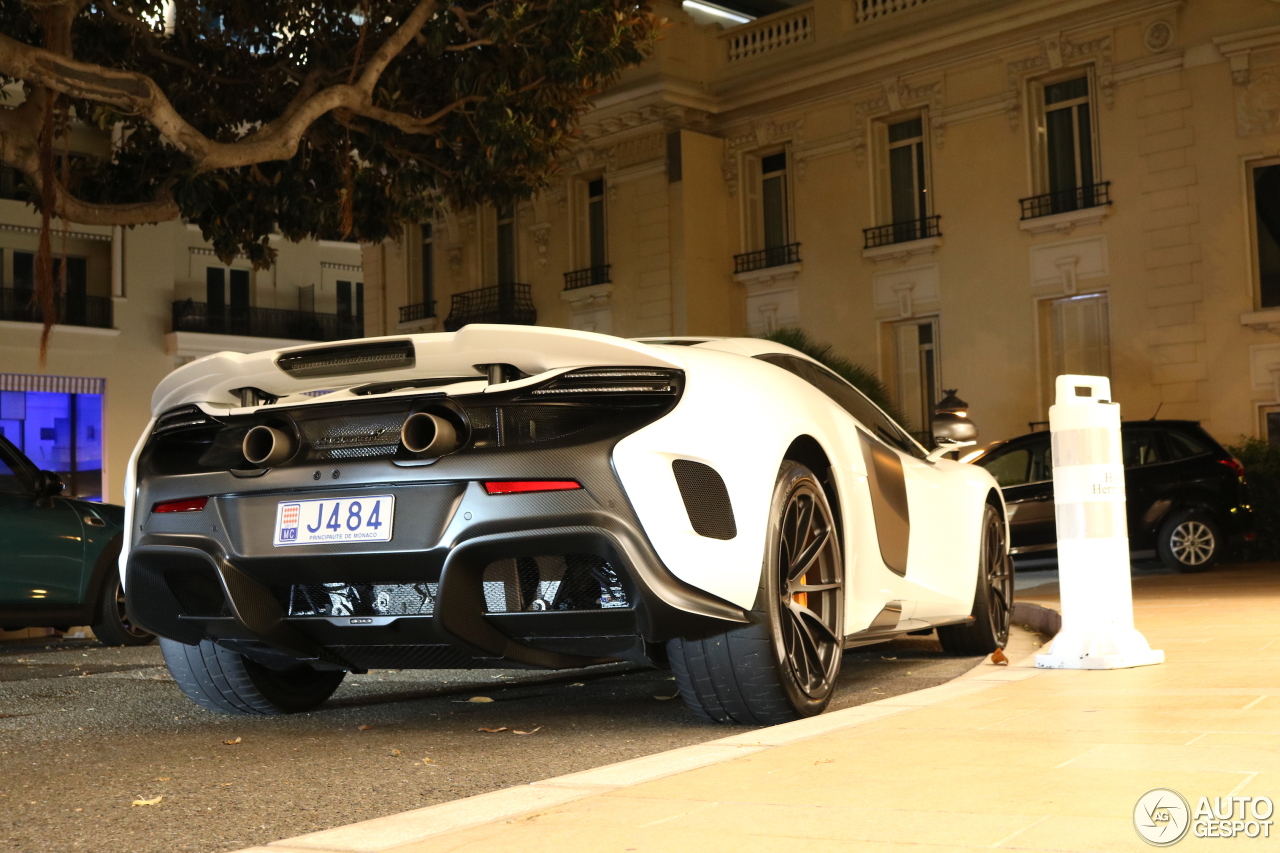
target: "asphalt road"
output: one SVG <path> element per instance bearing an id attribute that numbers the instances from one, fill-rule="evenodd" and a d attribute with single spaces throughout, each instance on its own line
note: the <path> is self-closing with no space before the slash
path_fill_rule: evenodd
<path id="1" fill-rule="evenodd" d="M 669 673 L 620 665 L 560 673 L 517 671 L 379 671 L 348 677 L 336 695 L 317 712 L 290 717 L 236 718 L 201 711 L 181 695 L 163 667 L 158 647 L 108 650 L 91 641 L 68 641 L 51 645 L 0 645 L 0 848 L 13 853 L 64 851 L 126 851 L 136 853 L 231 850 L 724 737 L 739 729 L 700 723 L 682 706 Z M 945 683 L 978 663 L 978 658 L 947 658 L 932 635 L 847 652 L 833 710 Z M 132 805 L 160 797 L 153 805 Z"/>

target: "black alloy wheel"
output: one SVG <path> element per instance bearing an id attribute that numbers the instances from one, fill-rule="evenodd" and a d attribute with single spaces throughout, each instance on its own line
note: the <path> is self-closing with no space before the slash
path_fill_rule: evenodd
<path id="1" fill-rule="evenodd" d="M 156 636 L 132 621 L 127 611 L 125 593 L 118 574 L 113 567 L 107 570 L 111 573 L 104 581 L 97 611 L 97 619 L 91 627 L 99 641 L 108 646 L 135 646 L 148 645 Z"/>
<path id="2" fill-rule="evenodd" d="M 824 699 L 829 693 L 838 671 L 843 650 L 842 634 L 843 590 L 838 544 L 833 521 L 820 487 L 811 480 L 801 480 L 789 497 L 783 515 L 778 543 L 778 614 L 776 619 L 780 640 L 779 657 L 785 660 L 797 688 L 811 700 Z"/>
<path id="3" fill-rule="evenodd" d="M 938 627 L 937 633 L 944 650 L 951 654 L 963 656 L 988 655 L 1007 644 L 1010 629 L 1014 598 L 1013 581 L 1013 564 L 1006 545 L 1006 527 L 994 505 L 987 504 L 984 509 L 979 547 L 979 561 L 971 624 Z"/>
<path id="4" fill-rule="evenodd" d="M 769 726 L 821 713 L 829 703 L 840 668 L 843 646 L 844 566 L 834 517 L 819 479 L 805 465 L 787 459 L 781 467 L 773 496 L 760 582 L 754 608 L 748 614 L 750 622 L 705 638 L 675 638 L 668 643 L 668 655 L 678 688 L 688 707 L 704 720 Z"/>

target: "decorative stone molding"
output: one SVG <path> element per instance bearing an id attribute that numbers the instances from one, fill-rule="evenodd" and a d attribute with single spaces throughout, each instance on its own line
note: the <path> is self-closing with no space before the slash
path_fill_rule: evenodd
<path id="1" fill-rule="evenodd" d="M 722 162 L 723 177 L 730 197 L 735 197 L 737 193 L 741 159 L 746 152 L 769 145 L 787 142 L 791 143 L 794 149 L 803 149 L 802 129 L 803 119 L 794 119 L 789 121 L 779 122 L 768 120 L 756 122 L 750 131 L 726 139 L 724 158 Z M 797 176 L 803 171 L 802 163 L 796 164 Z"/>
<path id="2" fill-rule="evenodd" d="M 747 278 L 747 274 L 734 275 L 736 279 L 744 285 L 747 329 L 749 335 L 756 336 L 771 333 L 779 328 L 799 324 L 799 291 L 795 277 L 799 272 L 800 264 L 795 264 L 788 274 L 782 271 L 788 268 L 774 268 L 775 276 Z"/>
<path id="3" fill-rule="evenodd" d="M 1238 86 L 1247 86 L 1251 81 L 1251 55 L 1254 51 L 1271 49 L 1280 46 L 1280 26 L 1261 28 L 1224 36 L 1215 37 L 1213 41 L 1220 53 L 1228 59 L 1233 81 Z"/>
<path id="4" fill-rule="evenodd" d="M 1109 274 L 1109 257 L 1107 240 L 1104 234 L 1096 236 L 1034 246 L 1030 248 L 1031 287 L 1036 294 L 1042 296 L 1074 295 L 1080 290 L 1079 281 L 1104 277 Z"/>
<path id="5" fill-rule="evenodd" d="M 936 313 L 940 306 L 940 283 L 939 268 L 937 264 L 928 264 L 893 271 L 877 272 L 873 277 L 873 290 L 875 313 L 878 320 L 892 320 L 905 319 L 922 314 Z"/>
<path id="6" fill-rule="evenodd" d="M 1249 75 L 1248 82 L 1234 87 L 1236 100 L 1237 134 L 1240 138 L 1273 134 L 1280 125 L 1280 65 L 1261 71 L 1253 70 Z"/>
<path id="7" fill-rule="evenodd" d="M 1259 332 L 1269 332 L 1280 336 L 1280 308 L 1271 308 L 1245 313 L 1240 316 L 1241 325 Z"/>
<path id="8" fill-rule="evenodd" d="M 1097 84 L 1107 108 L 1113 108 L 1115 103 L 1114 57 L 1112 36 L 1108 33 L 1080 42 L 1071 41 L 1064 33 L 1042 37 L 1038 55 L 1016 60 L 1006 64 L 1008 87 L 1008 107 L 1011 129 L 1017 131 L 1020 121 L 1022 94 L 1027 78 L 1044 72 L 1092 63 L 1095 68 Z"/>
<path id="9" fill-rule="evenodd" d="M 734 274 L 734 280 L 745 285 L 758 285 L 789 281 L 795 278 L 802 270 L 802 262 L 758 269 Z"/>
<path id="10" fill-rule="evenodd" d="M 633 110 L 629 110 L 597 121 L 581 125 L 578 130 L 579 137 L 588 141 L 602 138 L 647 124 L 668 121 L 678 121 L 684 117 L 684 110 L 663 105 L 650 104 Z"/>
<path id="11" fill-rule="evenodd" d="M 540 270 L 547 267 L 551 225 L 549 222 L 540 222 L 529 226 L 529 230 L 532 234 L 537 255 Z"/>
<path id="12" fill-rule="evenodd" d="M 882 81 L 880 93 L 870 98 L 857 102 L 853 106 L 853 127 L 855 157 L 859 166 L 865 165 L 867 149 L 869 145 L 869 127 L 872 120 L 911 108 L 929 108 L 931 117 L 930 130 L 937 142 L 945 133 L 946 121 L 932 122 L 932 115 L 941 115 L 944 91 L 942 78 L 918 84 L 913 86 L 900 76 Z"/>
<path id="13" fill-rule="evenodd" d="M 1174 34 L 1173 27 L 1169 21 L 1159 20 L 1149 24 L 1144 33 L 1144 44 L 1149 52 L 1158 53 L 1167 49 L 1172 43 Z"/>
<path id="14" fill-rule="evenodd" d="M 612 322 L 611 299 L 614 288 L 612 283 L 601 284 L 561 291 L 561 298 L 570 306 L 572 328 L 583 331 L 589 331 L 607 334 L 612 334 Z"/>
<path id="15" fill-rule="evenodd" d="M 1056 233 L 1069 234 L 1079 227 L 1098 225 L 1109 215 L 1112 205 L 1100 205 L 1100 206 L 1027 219 L 1019 222 L 1019 228 L 1026 233 L 1033 235 Z"/>
<path id="16" fill-rule="evenodd" d="M 915 260 L 921 260 L 934 254 L 942 244 L 942 237 L 932 237 L 863 249 L 861 256 L 878 264 L 905 263 Z"/>

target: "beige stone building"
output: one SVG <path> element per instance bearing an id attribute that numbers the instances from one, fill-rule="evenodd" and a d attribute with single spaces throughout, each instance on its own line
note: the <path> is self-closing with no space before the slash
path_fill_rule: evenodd
<path id="1" fill-rule="evenodd" d="M 276 243 L 278 262 L 271 270 L 253 271 L 246 261 L 221 264 L 196 228 L 177 222 L 129 230 L 60 224 L 52 239 L 56 265 L 66 264 L 65 288 L 58 298 L 58 322 L 52 329 L 46 367 L 37 362 L 43 315 L 30 304 L 40 219 L 24 201 L 14 173 L 6 169 L 0 176 L 0 431 L 39 465 L 61 473 L 72 494 L 119 503 L 123 500 L 124 471 L 131 451 L 148 422 L 151 394 L 158 382 L 177 365 L 218 350 L 247 351 L 360 335 L 363 324 L 363 278 L 359 245 L 341 242 Z M 78 149 L 92 153 L 101 140 L 87 137 L 74 140 Z"/>
<path id="2" fill-rule="evenodd" d="M 1197 418 L 1221 440 L 1280 434 L 1280 2 L 1274 0 L 816 0 L 738 24 L 704 4 L 658 7 L 672 22 L 653 59 L 601 95 L 582 123 L 580 145 L 549 192 L 513 210 L 448 211 L 399 243 L 365 248 L 372 330 L 391 334 L 501 318 L 636 336 L 754 334 L 793 324 L 880 372 L 918 428 L 943 387 L 960 389 L 988 439 L 1016 435 L 1045 419 L 1055 373 L 1108 373 L 1127 417 Z"/>

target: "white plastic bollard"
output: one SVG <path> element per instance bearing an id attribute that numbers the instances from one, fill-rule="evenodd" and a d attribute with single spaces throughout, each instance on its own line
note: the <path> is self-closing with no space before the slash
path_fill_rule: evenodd
<path id="1" fill-rule="evenodd" d="M 1063 375 L 1056 378 L 1056 402 L 1049 411 L 1052 446 L 1062 628 L 1047 654 L 1037 655 L 1036 664 L 1040 668 L 1112 669 L 1163 663 L 1164 651 L 1152 650 L 1143 635 L 1134 627 L 1119 405 L 1111 401 L 1110 384 L 1106 377 Z"/>

